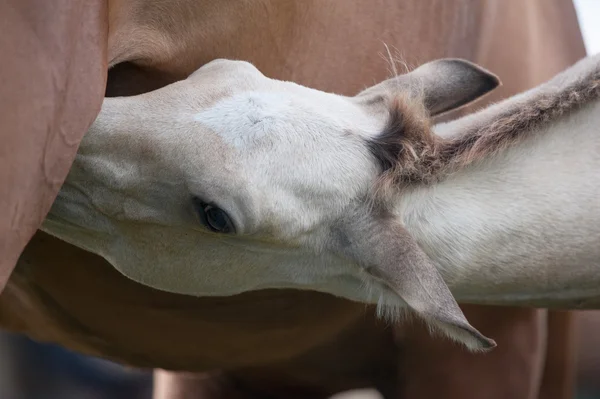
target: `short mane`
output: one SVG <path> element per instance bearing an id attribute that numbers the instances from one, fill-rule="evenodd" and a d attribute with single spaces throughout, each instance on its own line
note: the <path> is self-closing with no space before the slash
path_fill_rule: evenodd
<path id="1" fill-rule="evenodd" d="M 442 180 L 451 173 L 475 162 L 485 159 L 520 143 L 540 132 L 539 128 L 575 111 L 600 98 L 600 69 L 597 65 L 592 71 L 565 86 L 540 91 L 537 95 L 527 96 L 519 101 L 515 101 L 503 110 L 483 123 L 478 123 L 458 136 L 446 139 L 434 134 L 424 107 L 401 96 L 394 98 L 389 105 L 389 119 L 383 132 L 368 143 L 371 152 L 381 165 L 382 171 L 377 189 L 400 188 L 412 183 L 421 183 L 428 184 Z M 511 98 L 503 101 L 510 103 Z"/>

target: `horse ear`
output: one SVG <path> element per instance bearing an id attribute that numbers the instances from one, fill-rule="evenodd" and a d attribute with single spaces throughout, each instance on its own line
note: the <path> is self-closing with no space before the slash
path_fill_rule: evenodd
<path id="1" fill-rule="evenodd" d="M 393 96 L 406 91 L 410 96 L 419 97 L 423 100 L 426 108 L 432 116 L 437 116 L 464 106 L 480 98 L 500 85 L 500 80 L 496 75 L 477 65 L 465 60 L 448 58 L 432 61 L 424 64 L 409 73 L 389 79 L 359 93 L 356 97 L 367 100 L 376 98 Z"/>
<path id="2" fill-rule="evenodd" d="M 439 272 L 416 242 L 400 224 L 393 220 L 375 221 L 354 231 L 346 242 L 346 248 L 352 248 L 350 256 L 361 265 L 369 276 L 384 284 L 406 304 L 415 314 L 426 322 L 429 326 L 454 340 L 463 344 L 472 351 L 490 350 L 496 346 L 495 342 L 485 336 L 469 324 Z M 398 304 L 382 297 L 379 304 L 384 312 L 394 319 L 394 313 L 400 311 Z"/>

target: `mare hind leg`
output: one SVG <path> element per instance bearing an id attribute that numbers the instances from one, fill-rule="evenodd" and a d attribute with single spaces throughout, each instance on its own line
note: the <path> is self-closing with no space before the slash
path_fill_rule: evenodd
<path id="1" fill-rule="evenodd" d="M 545 366 L 539 395 L 539 399 L 569 399 L 573 398 L 575 391 L 576 355 L 577 345 L 576 333 L 577 333 L 576 323 L 578 314 L 576 312 L 562 311 L 548 311 L 548 330 L 546 356 Z"/>
<path id="2" fill-rule="evenodd" d="M 232 380 L 225 375 L 220 373 L 204 373 L 200 374 L 184 373 L 175 373 L 156 369 L 154 373 L 154 398 L 175 399 L 195 399 L 199 398 L 214 399 L 248 399 L 253 398 L 249 394 L 240 390 Z"/>
<path id="3" fill-rule="evenodd" d="M 419 325 L 403 327 L 399 332 L 400 342 L 402 346 L 400 374 L 402 379 L 402 399 L 483 399 L 537 399 L 541 378 L 546 345 L 546 311 L 522 308 L 487 307 L 470 305 L 462 307 L 466 316 L 480 331 L 496 340 L 499 346 L 489 353 L 481 354 L 469 353 L 459 346 L 445 340 L 430 337 L 425 328 Z"/>

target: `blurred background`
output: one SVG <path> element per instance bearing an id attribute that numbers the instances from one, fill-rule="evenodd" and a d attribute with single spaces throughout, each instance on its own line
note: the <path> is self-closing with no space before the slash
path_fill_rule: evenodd
<path id="1" fill-rule="evenodd" d="M 0 399 L 150 399 L 152 394 L 152 370 L 139 370 L 129 369 L 110 362 L 73 353 L 56 346 L 37 343 L 21 336 L 0 332 Z M 578 352 L 579 366 L 576 399 L 600 399 L 600 312 L 579 312 L 579 348 Z M 591 54 L 600 53 L 600 0 L 574 0 L 587 51 Z"/>

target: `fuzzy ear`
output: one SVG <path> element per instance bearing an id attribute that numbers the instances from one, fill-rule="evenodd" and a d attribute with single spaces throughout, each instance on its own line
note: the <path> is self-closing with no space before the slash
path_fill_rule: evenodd
<path id="1" fill-rule="evenodd" d="M 373 278 L 381 282 L 397 295 L 416 315 L 424 320 L 427 324 L 473 351 L 489 350 L 495 347 L 496 343 L 482 334 L 469 324 L 447 286 L 436 268 L 404 228 L 392 220 L 372 221 L 367 228 L 364 224 L 347 237 L 346 252 L 365 268 L 366 272 Z M 399 306 L 386 299 L 382 305 L 392 306 L 392 311 Z"/>
<path id="2" fill-rule="evenodd" d="M 490 92 L 501 84 L 499 78 L 492 73 L 466 60 L 449 58 L 432 61 L 424 64 L 409 73 L 389 79 L 359 93 L 357 97 L 371 103 L 378 98 L 393 96 L 403 92 L 415 97 L 421 96 L 431 116 L 437 116 L 449 111 L 454 110 L 466 105 Z"/>

